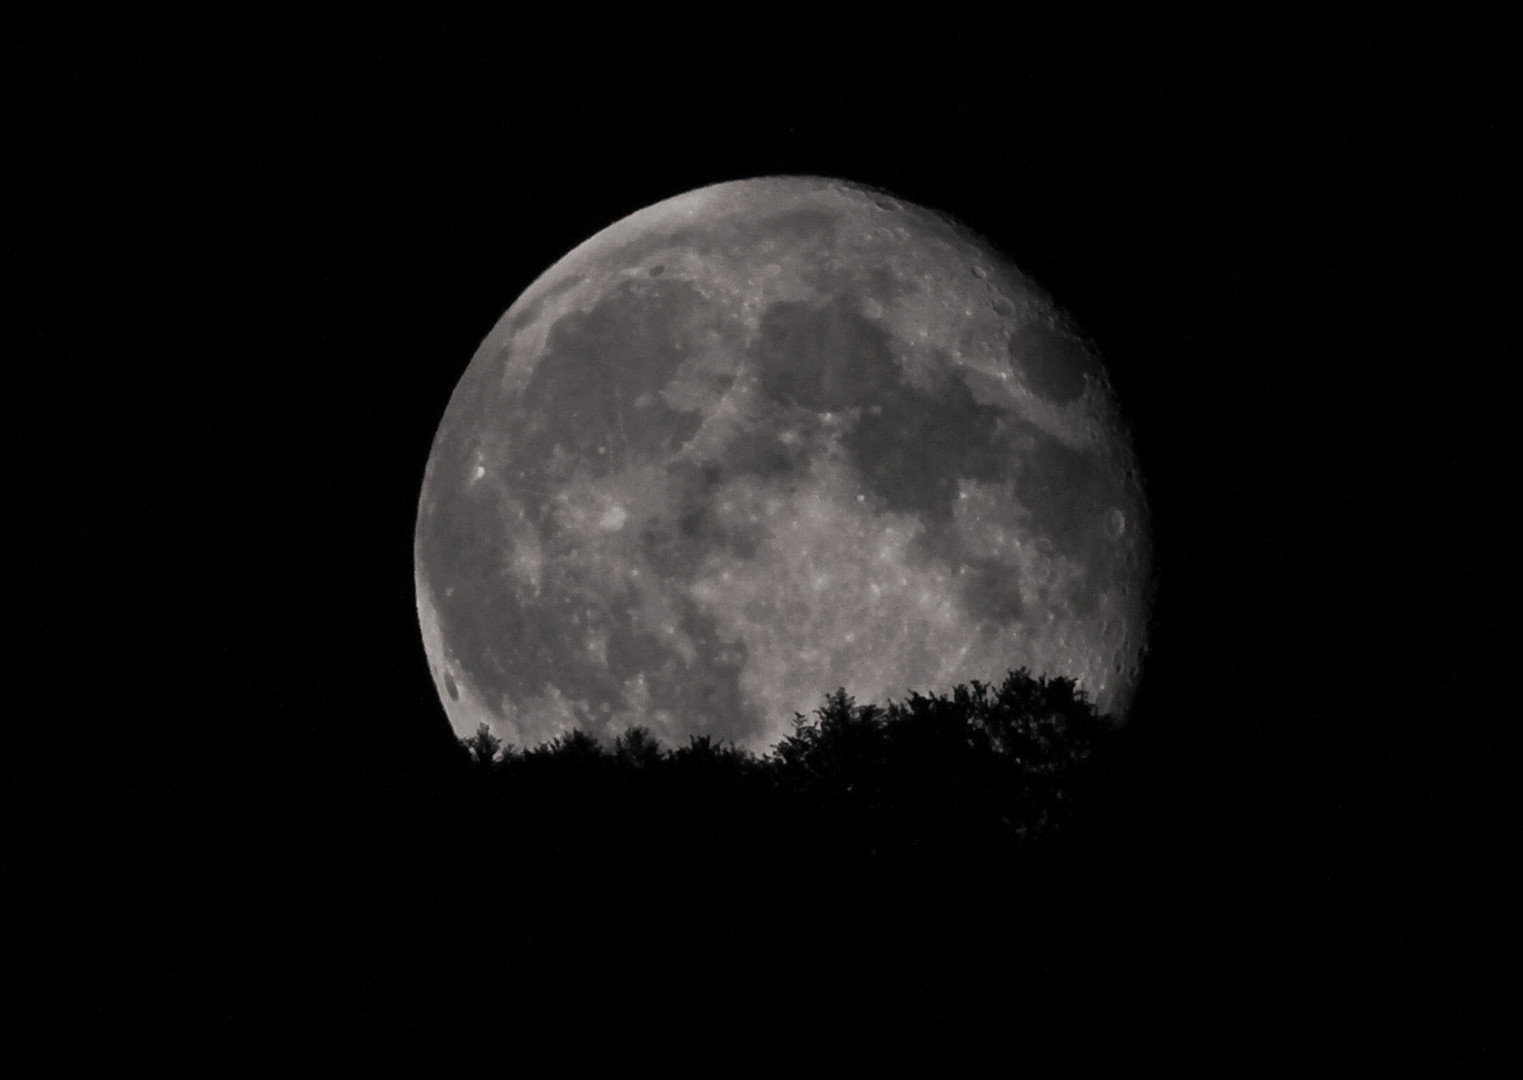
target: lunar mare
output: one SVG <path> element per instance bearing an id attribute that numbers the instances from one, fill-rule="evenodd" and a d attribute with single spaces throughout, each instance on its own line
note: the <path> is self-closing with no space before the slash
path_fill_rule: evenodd
<path id="1" fill-rule="evenodd" d="M 536 744 L 574 726 L 606 739 L 640 723 L 673 744 L 703 733 L 763 752 L 836 686 L 877 702 L 976 678 L 994 682 L 1014 667 L 1075 678 L 1103 710 L 1124 718 L 1141 672 L 1150 603 L 1150 526 L 1137 461 L 1102 362 L 1053 301 L 990 244 L 943 216 L 864 187 L 820 178 L 780 177 L 713 185 L 636 212 L 581 244 L 529 286 L 486 337 L 457 385 L 434 441 L 421 492 L 415 543 L 416 600 L 430 669 L 454 731 L 465 736 L 483 722 L 512 744 Z"/>

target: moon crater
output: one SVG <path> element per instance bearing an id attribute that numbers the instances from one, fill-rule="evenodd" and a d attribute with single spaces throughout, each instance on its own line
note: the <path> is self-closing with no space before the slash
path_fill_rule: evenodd
<path id="1" fill-rule="evenodd" d="M 511 743 L 536 743 L 574 725 L 606 738 L 638 722 L 672 742 L 703 733 L 765 751 L 835 686 L 876 701 L 1022 667 L 1075 677 L 1105 710 L 1124 716 L 1140 672 L 1151 590 L 1148 514 L 1133 450 L 1097 354 L 1049 299 L 989 244 L 935 213 L 853 185 L 810 178 L 771 178 L 705 187 L 630 215 L 576 248 L 527 289 L 482 343 L 452 395 L 425 471 L 415 543 L 415 582 L 425 649 L 448 717 L 460 735 L 485 722 Z"/>

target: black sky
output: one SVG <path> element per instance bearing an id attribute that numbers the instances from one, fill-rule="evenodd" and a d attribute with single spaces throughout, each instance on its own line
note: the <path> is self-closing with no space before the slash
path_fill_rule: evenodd
<path id="1" fill-rule="evenodd" d="M 1429 750 L 1413 742 L 1415 696 L 1445 717 L 1470 678 L 1491 676 L 1513 573 L 1501 566 L 1499 500 L 1467 497 L 1517 457 L 1498 430 L 1468 418 L 1495 390 L 1504 354 L 1466 312 L 1505 300 L 1489 236 L 1503 224 L 1485 200 L 1502 161 L 1498 76 L 1479 29 L 1385 41 L 1344 26 L 1038 27 L 1008 16 L 1000 25 L 860 27 L 817 20 L 734 29 L 587 28 L 459 27 L 420 17 L 341 26 L 179 26 L 160 35 L 110 26 L 39 34 L 23 74 L 18 168 L 32 181 L 21 204 L 27 365 L 44 387 L 13 410 L 24 496 L 38 500 L 45 597 L 27 605 L 28 708 L 88 729 L 96 760 L 67 766 L 72 783 L 115 792 L 134 813 L 124 874 L 153 884 L 129 891 L 124 925 L 168 903 L 233 904 L 233 887 L 199 872 L 195 852 L 228 835 L 253 863 L 289 843 L 292 873 L 319 881 L 330 842 L 450 746 L 414 622 L 411 557 L 416 498 L 435 425 L 476 344 L 522 289 L 575 244 L 641 206 L 714 181 L 808 172 L 872 183 L 960 218 L 1012 253 L 1099 341 L 1133 423 L 1155 510 L 1161 591 L 1144 715 L 1169 751 L 1198 765 L 1195 804 L 1246 881 L 1304 867 L 1279 898 L 1327 933 L 1358 933 L 1364 964 L 1437 908 L 1439 885 L 1485 890 L 1453 825 L 1481 813 L 1489 736 L 1429 718 Z M 61 832 L 120 852 L 89 798 L 54 809 Z M 1473 677 L 1454 661 L 1456 638 L 1473 641 Z M 1435 770 L 1462 793 L 1439 795 Z"/>

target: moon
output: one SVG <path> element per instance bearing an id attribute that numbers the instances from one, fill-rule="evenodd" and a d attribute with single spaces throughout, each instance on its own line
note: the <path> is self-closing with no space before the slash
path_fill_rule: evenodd
<path id="1" fill-rule="evenodd" d="M 707 186 L 637 211 L 582 243 L 533 282 L 486 336 L 452 393 L 425 468 L 414 541 L 417 611 L 430 670 L 454 732 L 464 737 L 485 722 L 502 740 L 525 747 L 576 727 L 605 740 L 640 724 L 673 746 L 699 734 L 764 753 L 836 688 L 878 703 L 977 679 L 997 682 L 1014 667 L 1073 678 L 1102 710 L 1124 720 L 1141 675 L 1151 599 L 1151 524 L 1133 443 L 1098 351 L 1051 298 L 988 242 L 945 215 L 858 184 L 817 177 L 769 177 Z"/>

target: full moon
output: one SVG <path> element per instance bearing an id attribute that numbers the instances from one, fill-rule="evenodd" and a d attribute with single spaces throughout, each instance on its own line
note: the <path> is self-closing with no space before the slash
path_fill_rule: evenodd
<path id="1" fill-rule="evenodd" d="M 503 740 L 526 747 L 576 727 L 606 741 L 638 724 L 673 746 L 699 734 L 764 753 L 837 687 L 879 704 L 977 679 L 998 683 L 1011 668 L 1073 678 L 1100 709 L 1124 720 L 1140 676 L 1151 598 L 1150 523 L 1133 444 L 1097 349 L 1055 302 L 991 244 L 947 216 L 848 181 L 774 176 L 707 186 L 635 212 L 582 243 L 534 281 L 485 337 L 454 390 L 426 463 L 415 536 L 415 597 L 429 667 L 453 730 L 464 737 L 484 722 Z"/>

